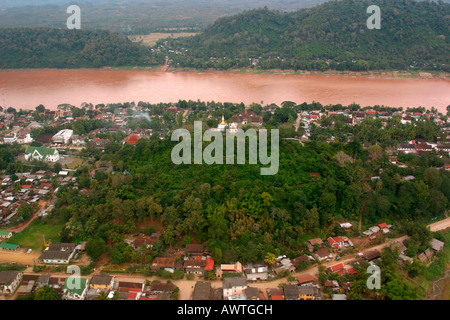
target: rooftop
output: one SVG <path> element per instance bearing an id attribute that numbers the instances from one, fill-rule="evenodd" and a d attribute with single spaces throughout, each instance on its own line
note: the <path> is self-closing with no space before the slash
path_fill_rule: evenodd
<path id="1" fill-rule="evenodd" d="M 228 278 L 224 278 L 223 281 L 223 288 L 225 289 L 229 289 L 233 287 L 245 286 L 247 285 L 247 281 L 246 278 L 238 277 L 232 277 Z"/>

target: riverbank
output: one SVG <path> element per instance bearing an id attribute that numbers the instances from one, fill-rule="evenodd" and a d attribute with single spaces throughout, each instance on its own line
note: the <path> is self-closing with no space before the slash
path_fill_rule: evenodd
<path id="1" fill-rule="evenodd" d="M 426 79 L 431 79 L 450 80 L 450 73 L 442 72 L 418 71 L 413 72 L 398 70 L 385 70 L 357 71 L 339 71 L 335 70 L 319 71 L 314 70 L 310 71 L 306 70 L 289 70 L 273 69 L 269 70 L 249 69 L 233 69 L 227 70 L 205 69 L 181 68 L 169 68 L 168 72 L 183 73 L 197 73 L 220 74 L 245 74 L 268 75 L 292 75 L 315 76 L 339 76 L 373 78 L 383 78 L 387 79 L 398 78 L 405 79 L 409 78 Z M 134 68 L 130 70 L 140 70 L 140 68 Z"/>
<path id="2" fill-rule="evenodd" d="M 345 71 L 329 70 L 325 71 L 309 70 L 291 70 L 271 69 L 267 70 L 253 69 L 244 69 L 246 68 L 223 70 L 212 69 L 176 68 L 169 67 L 166 71 L 162 71 L 160 65 L 147 67 L 139 66 L 104 67 L 98 68 L 34 68 L 12 69 L 0 69 L 0 72 L 18 72 L 41 71 L 50 71 L 54 70 L 67 71 L 75 70 L 86 71 L 101 71 L 110 70 L 114 71 L 118 70 L 148 72 L 159 72 L 209 74 L 235 74 L 274 75 L 288 75 L 311 76 L 326 76 L 353 77 L 392 79 L 392 78 L 405 79 L 427 79 L 450 80 L 450 73 L 445 72 L 417 71 L 412 72 L 403 70 L 381 70 L 359 71 Z"/>

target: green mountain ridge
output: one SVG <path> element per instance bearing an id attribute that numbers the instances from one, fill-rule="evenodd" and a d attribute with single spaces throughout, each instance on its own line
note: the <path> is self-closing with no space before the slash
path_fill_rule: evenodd
<path id="1" fill-rule="evenodd" d="M 158 61 L 153 60 L 150 48 L 132 42 L 122 34 L 101 30 L 72 30 L 43 27 L 41 28 L 18 28 L 2 29 L 0 36 L 0 68 L 71 68 L 115 66 L 144 65 L 160 64 L 163 58 Z"/>
<path id="2" fill-rule="evenodd" d="M 163 65 L 167 55 L 170 59 L 170 65 L 200 69 L 212 68 L 220 70 L 239 68 L 311 70 L 350 70 L 355 71 L 400 69 L 405 70 L 428 70 L 449 72 L 449 27 L 450 5 L 443 2 L 418 2 L 410 0 L 381 0 L 376 2 L 381 11 L 381 30 L 367 28 L 367 7 L 374 3 L 369 1 L 342 0 L 328 2 L 318 6 L 293 12 L 282 12 L 266 8 L 249 10 L 233 16 L 227 16 L 219 19 L 202 33 L 194 37 L 160 40 L 153 49 L 131 41 L 121 34 L 110 31 L 89 29 L 73 30 L 49 27 L 0 29 L 0 68 L 77 68 Z"/>
<path id="3" fill-rule="evenodd" d="M 258 67 L 262 69 L 281 68 L 306 69 L 325 69 L 330 66 L 334 69 L 351 70 L 386 69 L 394 68 L 407 69 L 411 66 L 416 69 L 449 70 L 449 29 L 450 5 L 443 2 L 418 2 L 410 0 L 395 0 L 365 1 L 345 0 L 341 1 L 331 1 L 315 7 L 287 13 L 268 9 L 249 10 L 234 16 L 220 18 L 200 35 L 187 39 L 170 40 L 167 48 L 186 53 L 171 56 L 174 62 L 186 67 L 217 68 L 222 69 L 249 67 L 252 58 L 259 58 Z M 367 28 L 367 19 L 371 16 L 366 11 L 371 4 L 379 5 L 381 12 L 381 30 Z"/>

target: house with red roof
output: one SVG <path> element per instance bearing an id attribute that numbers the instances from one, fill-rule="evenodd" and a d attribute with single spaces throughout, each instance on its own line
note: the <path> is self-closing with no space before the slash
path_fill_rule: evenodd
<path id="1" fill-rule="evenodd" d="M 353 243 L 346 237 L 337 236 L 335 237 L 329 237 L 327 240 L 331 247 L 335 249 L 344 249 L 348 247 L 353 247 Z"/>
<path id="2" fill-rule="evenodd" d="M 168 271 L 172 273 L 176 270 L 184 269 L 183 268 L 183 261 L 179 260 L 175 260 L 175 258 L 167 257 L 156 257 L 153 261 L 151 266 L 151 270 L 154 272 L 158 270 L 164 270 Z"/>
<path id="3" fill-rule="evenodd" d="M 377 225 L 381 228 L 379 229 L 387 228 L 388 227 L 387 223 L 384 222 Z"/>
<path id="4" fill-rule="evenodd" d="M 314 280 L 314 276 L 311 274 L 300 274 L 300 275 L 296 277 L 296 281 L 297 280 L 299 285 L 308 285 L 312 284 Z"/>
<path id="5" fill-rule="evenodd" d="M 284 294 L 284 290 L 281 288 L 267 288 L 266 290 L 269 300 L 285 300 Z"/>
<path id="6" fill-rule="evenodd" d="M 357 273 L 354 268 L 355 267 L 350 267 L 346 268 L 347 273 L 350 274 L 355 274 Z"/>
<path id="7" fill-rule="evenodd" d="M 354 268 L 350 266 L 346 267 L 345 267 L 343 263 L 338 263 L 328 268 L 328 271 L 334 273 L 341 275 L 341 276 L 347 274 L 355 274 L 356 272 Z"/>
<path id="8" fill-rule="evenodd" d="M 335 273 L 336 273 L 342 276 L 348 273 L 347 272 L 347 271 L 344 267 L 344 269 L 336 271 Z"/>
<path id="9" fill-rule="evenodd" d="M 384 223 L 381 223 L 377 225 L 380 229 L 382 234 L 386 234 L 390 232 L 390 228 L 392 228 L 392 226 L 387 224 L 388 223 L 382 222 Z"/>
<path id="10" fill-rule="evenodd" d="M 328 268 L 328 270 L 334 273 L 338 272 L 339 271 L 344 269 L 344 267 L 343 263 L 340 263 L 333 265 Z"/>
<path id="11" fill-rule="evenodd" d="M 142 282 L 132 282 L 120 281 L 118 284 L 118 289 L 120 298 L 123 300 L 139 300 L 144 290 L 144 283 Z"/>
<path id="12" fill-rule="evenodd" d="M 211 257 L 207 257 L 206 262 L 205 271 L 208 272 L 213 270 L 214 268 L 214 259 Z"/>
<path id="13" fill-rule="evenodd" d="M 167 112 L 175 113 L 175 114 L 179 112 L 178 108 L 176 107 L 169 107 L 167 110 Z"/>
<path id="14" fill-rule="evenodd" d="M 206 257 L 198 256 L 194 258 L 191 258 L 185 261 L 183 267 L 185 273 L 198 274 L 204 274 L 207 262 Z"/>
<path id="15" fill-rule="evenodd" d="M 132 134 L 126 138 L 124 139 L 125 143 L 132 145 L 136 145 L 137 141 L 140 139 L 138 135 L 134 134 Z"/>

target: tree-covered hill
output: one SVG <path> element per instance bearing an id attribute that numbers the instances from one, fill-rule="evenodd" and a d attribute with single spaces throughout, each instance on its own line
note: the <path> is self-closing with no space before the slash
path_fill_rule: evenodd
<path id="1" fill-rule="evenodd" d="M 224 69 L 250 66 L 254 61 L 249 58 L 259 58 L 258 66 L 264 69 L 275 68 L 322 69 L 357 70 L 399 68 L 406 69 L 412 66 L 417 69 L 449 70 L 449 28 L 450 4 L 442 2 L 418 2 L 410 0 L 394 0 L 366 1 L 345 0 L 341 1 L 331 1 L 315 7 L 289 13 L 266 9 L 252 10 L 236 15 L 219 19 L 202 34 L 189 39 L 171 40 L 168 46 L 186 54 L 173 56 L 173 60 L 183 66 L 194 67 L 216 67 Z M 368 29 L 367 20 L 370 16 L 366 9 L 373 4 L 379 5 L 381 12 L 381 29 Z"/>
<path id="2" fill-rule="evenodd" d="M 74 30 L 47 27 L 2 29 L 0 36 L 0 68 L 56 67 L 65 68 L 140 65 L 138 66 L 163 65 L 166 55 L 170 56 L 172 65 L 184 67 L 225 69 L 255 67 L 263 69 L 308 69 L 325 70 L 329 68 L 341 70 L 398 69 L 449 71 L 449 30 L 450 4 L 442 2 L 418 2 L 411 0 L 382 0 L 375 2 L 381 8 L 381 29 L 367 29 L 367 6 L 374 4 L 369 1 L 342 0 L 328 2 L 315 7 L 293 12 L 283 12 L 265 8 L 247 11 L 237 15 L 220 18 L 200 35 L 193 37 L 160 41 L 158 51 L 130 41 L 120 34 L 108 31 L 86 29 Z"/>
<path id="3" fill-rule="evenodd" d="M 114 66 L 143 65 L 161 64 L 165 59 L 156 60 L 150 49 L 138 44 L 133 43 L 123 35 L 109 31 L 84 29 L 75 30 L 41 27 L 43 28 L 17 28 L 3 29 L 0 33 L 0 68 L 33 68 L 37 67 L 52 68 L 68 68 Z"/>
<path id="4" fill-rule="evenodd" d="M 88 167 L 83 167 L 74 172 L 79 189 L 89 188 L 91 192 L 84 194 L 72 187 L 72 183 L 60 187 L 54 214 L 64 220 L 65 227 L 61 234 L 62 241 L 77 241 L 94 237 L 98 237 L 109 243 L 116 243 L 126 234 L 136 232 L 139 224 L 148 218 L 157 219 L 164 225 L 165 232 L 163 237 L 165 245 L 173 244 L 188 235 L 207 243 L 216 261 L 227 261 L 261 261 L 268 251 L 278 255 L 284 252 L 295 254 L 305 240 L 315 234 L 332 235 L 334 222 L 343 220 L 358 221 L 362 211 L 363 224 L 369 226 L 384 220 L 388 222 L 409 220 L 428 221 L 433 217 L 442 217 L 448 206 L 450 179 L 447 171 L 429 167 L 426 159 L 416 168 L 403 168 L 390 164 L 387 154 L 378 146 L 366 149 L 357 141 L 347 144 L 312 141 L 302 146 L 296 141 L 282 140 L 280 144 L 280 170 L 275 176 L 260 176 L 260 165 L 245 164 L 241 165 L 191 165 L 183 164 L 176 166 L 171 159 L 171 152 L 176 143 L 167 139 L 161 140 L 155 135 L 148 139 L 140 139 L 135 147 L 121 142 L 108 144 L 104 152 L 93 152 L 98 160 L 111 163 L 114 173 L 97 175 L 91 180 Z M 400 178 L 406 175 L 413 175 L 417 178 L 408 182 Z M 154 247 L 155 257 L 162 253 Z M 379 174 L 378 181 L 369 178 Z M 311 173 L 319 174 L 318 179 L 312 177 Z"/>

